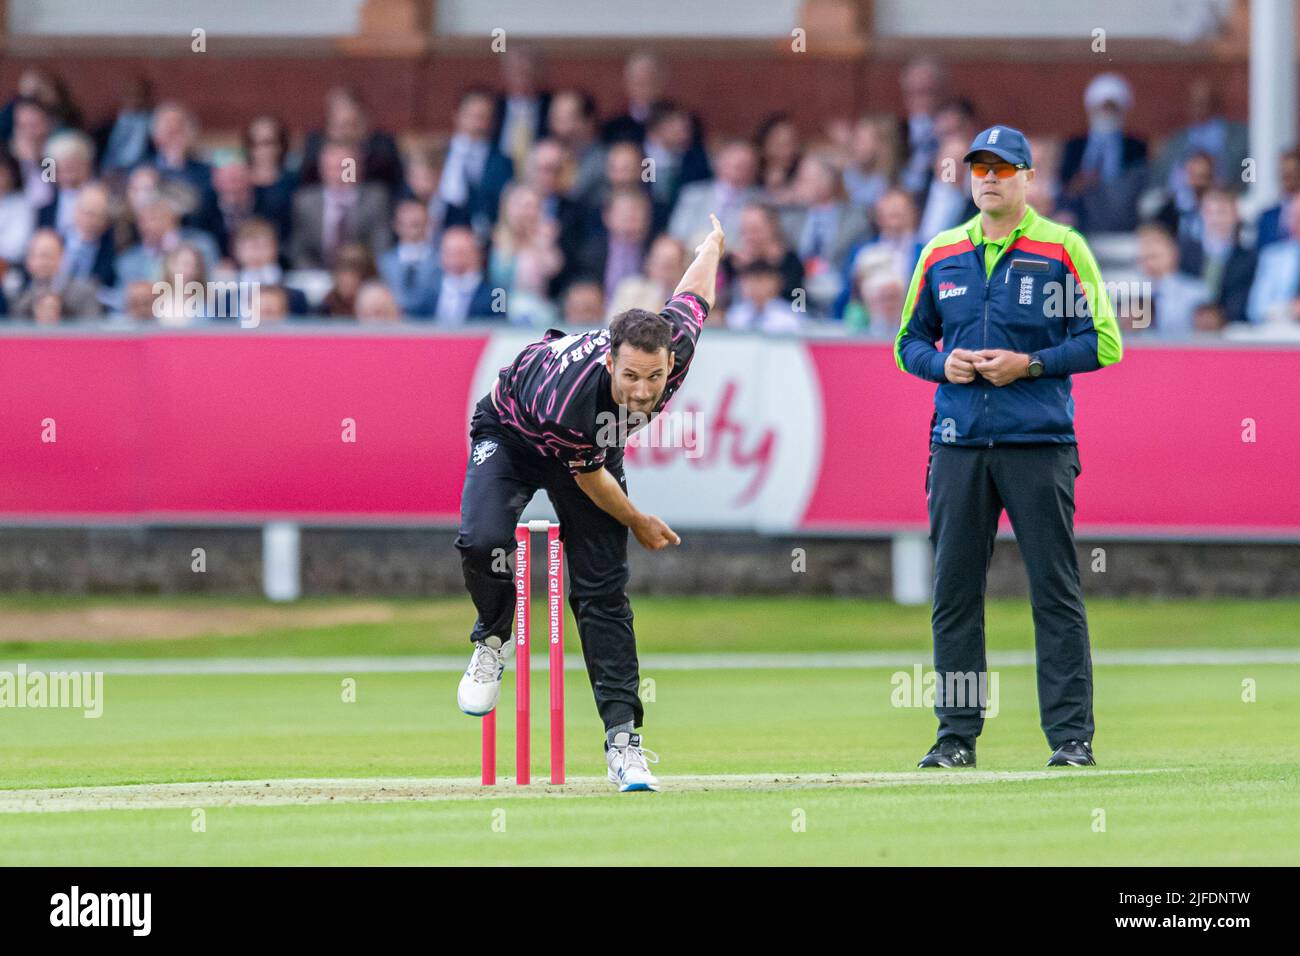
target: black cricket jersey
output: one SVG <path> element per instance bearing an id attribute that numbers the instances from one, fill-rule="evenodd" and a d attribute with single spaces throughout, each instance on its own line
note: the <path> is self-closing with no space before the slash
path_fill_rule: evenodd
<path id="1" fill-rule="evenodd" d="M 603 426 L 620 411 L 611 394 L 611 378 L 604 360 L 610 349 L 610 329 L 604 328 L 571 335 L 557 329 L 549 329 L 541 341 L 526 346 L 511 364 L 501 369 L 493 390 L 477 404 L 481 412 L 540 454 L 562 460 L 573 474 L 592 472 L 604 466 L 608 454 L 622 446 L 612 445 Z M 682 384 L 689 369 L 709 305 L 694 293 L 681 293 L 671 298 L 660 315 L 673 326 L 671 349 L 675 356 L 673 369 L 653 415 L 657 415 Z M 620 441 L 627 436 L 619 430 Z"/>

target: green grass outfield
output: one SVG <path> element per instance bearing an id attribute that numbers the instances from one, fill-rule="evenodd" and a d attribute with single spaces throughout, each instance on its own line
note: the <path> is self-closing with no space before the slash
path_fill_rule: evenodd
<path id="1" fill-rule="evenodd" d="M 1300 864 L 1300 663 L 1243 662 L 1251 649 L 1300 649 L 1300 602 L 1090 602 L 1089 609 L 1097 651 L 1211 649 L 1226 653 L 1223 664 L 1096 665 L 1097 769 L 1041 773 L 1048 752 L 1038 725 L 1032 667 L 1000 666 L 1000 714 L 987 722 L 976 772 L 913 774 L 935 726 L 928 709 L 892 706 L 891 667 L 645 668 L 655 698 L 647 703 L 646 743 L 660 754 L 665 793 L 621 795 L 585 780 L 603 772 L 598 723 L 584 674 L 568 671 L 569 772 L 578 782 L 558 792 L 538 782 L 522 797 L 508 783 L 482 793 L 467 780 L 478 774 L 478 723 L 454 710 L 455 672 L 106 675 L 104 716 L 87 720 L 78 711 L 0 708 L 0 864 L 779 864 Z M 830 600 L 639 599 L 635 607 L 644 654 L 896 650 L 926 662 L 928 610 L 870 602 Z M 119 641 L 24 641 L 0 631 L 0 671 L 45 659 L 233 658 L 464 654 L 465 601 L 401 602 L 386 623 L 298 628 L 291 618 L 256 634 Z M 64 613 L 89 606 L 185 609 L 228 616 L 233 602 L 194 598 L 111 600 L 0 599 L 0 614 Z M 990 649 L 1003 652 L 1032 648 L 1032 627 L 1024 601 L 990 604 Z M 544 668 L 540 645 L 534 655 L 534 777 L 544 781 L 547 754 Z M 508 676 L 499 737 L 501 774 L 513 772 L 512 681 Z M 353 779 L 348 785 L 274 783 L 270 788 L 207 786 L 206 782 Z M 342 699 L 346 678 L 355 680 L 356 702 Z M 1241 700 L 1245 680 L 1254 681 L 1256 702 Z M 571 620 L 569 654 L 580 653 Z"/>

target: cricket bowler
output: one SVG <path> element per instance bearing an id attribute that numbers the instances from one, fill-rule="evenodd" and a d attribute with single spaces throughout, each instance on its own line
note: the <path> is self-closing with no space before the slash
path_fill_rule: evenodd
<path id="1" fill-rule="evenodd" d="M 1093 255 L 1079 232 L 1041 216 L 1026 203 L 1026 189 L 1034 174 L 1028 141 L 1018 129 L 997 125 L 978 133 L 965 157 L 978 216 L 937 235 L 923 248 L 905 302 L 894 352 L 898 368 L 938 385 L 934 400 L 926 490 L 934 558 L 932 625 L 936 687 L 937 741 L 918 766 L 947 768 L 975 766 L 975 742 L 983 727 L 985 703 L 978 689 L 987 687 L 984 609 L 986 577 L 1001 513 L 1007 511 L 1027 569 L 1035 633 L 1037 687 L 1042 729 L 1052 750 L 1047 766 L 1093 766 L 1093 685 L 1089 635 L 1074 542 L 1075 480 L 1082 473 L 1075 432 L 1071 376 L 1112 365 L 1121 359 L 1122 344 L 1114 313 Z"/>
<path id="2" fill-rule="evenodd" d="M 500 557 L 513 551 L 515 527 L 524 508 L 539 489 L 545 489 L 560 522 L 573 610 L 596 705 L 606 730 L 605 749 L 609 780 L 623 792 L 658 790 L 658 782 L 647 766 L 659 758 L 643 748 L 639 730 L 644 718 L 632 611 L 627 594 L 629 529 L 644 548 L 656 552 L 681 540 L 663 520 L 636 509 L 627 494 L 622 451 L 628 436 L 656 416 L 684 382 L 704 322 L 714 302 L 718 266 L 724 249 L 724 235 L 718 219 L 711 215 L 712 227 L 661 314 L 633 308 L 614 317 L 606 328 L 568 335 L 553 328 L 502 368 L 491 392 L 478 401 L 470 423 L 471 447 L 463 490 L 459 534 L 455 543 L 461 554 L 465 582 L 478 614 L 470 637 L 474 650 L 458 689 L 458 705 L 465 714 L 481 717 L 495 710 L 505 664 L 514 651 L 511 633 L 515 595 L 511 573 Z"/>

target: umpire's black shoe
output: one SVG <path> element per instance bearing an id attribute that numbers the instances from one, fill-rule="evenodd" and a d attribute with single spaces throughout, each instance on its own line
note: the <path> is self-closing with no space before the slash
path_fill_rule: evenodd
<path id="1" fill-rule="evenodd" d="M 1067 766 L 1093 766 L 1096 762 L 1094 758 L 1090 742 L 1078 740 L 1071 740 L 1064 743 L 1055 749 L 1047 764 L 1048 767 Z"/>
<path id="2" fill-rule="evenodd" d="M 952 736 L 945 736 L 938 741 L 917 764 L 918 768 L 949 768 L 972 767 L 976 765 L 975 751 L 959 738 Z"/>

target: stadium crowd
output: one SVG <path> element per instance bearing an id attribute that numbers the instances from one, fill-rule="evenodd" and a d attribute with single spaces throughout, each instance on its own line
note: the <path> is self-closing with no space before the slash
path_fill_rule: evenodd
<path id="1" fill-rule="evenodd" d="M 589 92 L 546 88 L 539 56 L 518 48 L 503 56 L 499 85 L 467 88 L 443 132 L 397 137 L 373 126 L 360 95 L 343 87 L 328 92 L 321 127 L 303 135 L 272 115 L 251 116 L 237 141 L 204 136 L 187 105 L 141 79 L 123 94 L 116 116 L 88 125 L 59 77 L 29 68 L 0 114 L 0 317 L 44 326 L 83 319 L 186 326 L 246 315 L 241 289 L 256 288 L 260 323 L 304 318 L 367 322 L 420 321 L 445 329 L 477 323 L 592 325 L 629 306 L 659 310 L 715 211 L 729 234 L 718 304 L 728 328 L 780 333 L 815 327 L 886 336 L 896 331 L 912 269 L 925 240 L 975 214 L 962 157 L 979 128 L 1015 117 L 978 116 L 969 101 L 950 93 L 940 61 L 916 59 L 899 72 L 904 116 L 872 115 L 832 122 L 811 141 L 792 114 L 773 114 L 748 136 L 710 136 L 667 87 L 668 73 L 653 54 L 635 54 L 624 65 L 625 109 L 619 116 L 600 116 Z M 1200 81 L 1189 89 L 1186 125 L 1155 148 L 1126 125 L 1135 94 L 1122 76 L 1105 72 L 1088 84 L 1072 139 L 1031 136 L 1037 171 L 1029 201 L 1039 212 L 1072 224 L 1094 241 L 1106 278 L 1148 282 L 1151 294 L 1121 316 L 1146 335 L 1176 337 L 1246 326 L 1297 327 L 1300 315 L 1300 150 L 1281 157 L 1282 202 L 1245 222 L 1240 210 L 1247 156 L 1245 128 L 1222 116 L 1213 85 Z M 177 279 L 205 295 L 159 294 L 154 283 Z"/>

